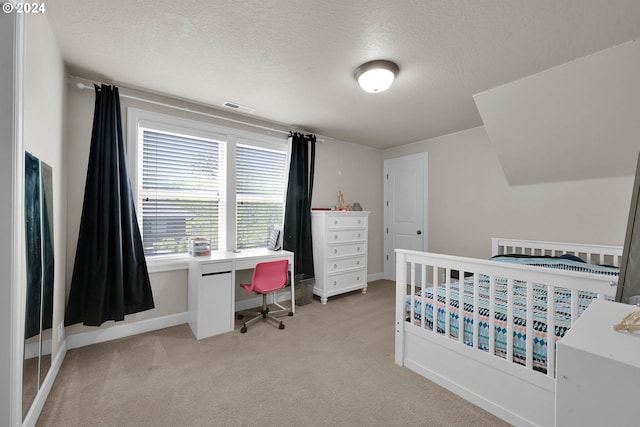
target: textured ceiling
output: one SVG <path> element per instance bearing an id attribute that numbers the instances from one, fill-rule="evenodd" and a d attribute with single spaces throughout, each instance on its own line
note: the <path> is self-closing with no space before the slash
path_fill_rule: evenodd
<path id="1" fill-rule="evenodd" d="M 221 1 L 217 0 L 56 0 L 47 3 L 47 14 L 67 66 L 73 75 L 98 78 L 219 107 L 227 100 L 254 108 L 253 117 L 302 128 L 330 138 L 384 149 L 482 125 L 472 95 L 638 37 L 640 33 L 640 0 L 394 0 L 278 0 Z M 357 65 L 373 59 L 390 59 L 400 64 L 400 75 L 389 91 L 373 95 L 360 90 L 352 75 Z"/>

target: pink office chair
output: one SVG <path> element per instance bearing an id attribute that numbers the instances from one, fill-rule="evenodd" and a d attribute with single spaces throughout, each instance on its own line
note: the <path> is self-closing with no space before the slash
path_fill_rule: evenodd
<path id="1" fill-rule="evenodd" d="M 293 316 L 293 312 L 287 309 L 274 301 L 274 305 L 280 308 L 280 310 L 270 311 L 267 301 L 267 294 L 274 293 L 278 290 L 282 289 L 288 282 L 288 260 L 273 261 L 258 263 L 255 268 L 251 284 L 240 284 L 248 293 L 262 294 L 262 307 L 260 311 L 245 311 L 238 313 L 238 319 L 242 319 L 246 315 L 251 316 L 255 316 L 243 324 L 241 329 L 241 333 L 247 332 L 248 325 L 261 319 L 266 321 L 268 319 L 279 323 L 278 328 L 283 330 L 286 326 L 276 318 L 276 315 L 282 315 L 287 311 L 289 316 Z"/>

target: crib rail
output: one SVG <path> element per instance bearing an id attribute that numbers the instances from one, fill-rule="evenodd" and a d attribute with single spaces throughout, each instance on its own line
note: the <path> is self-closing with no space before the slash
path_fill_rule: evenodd
<path id="1" fill-rule="evenodd" d="M 599 245 L 575 243 L 567 243 L 540 241 L 496 238 L 492 238 L 492 256 L 506 254 L 544 255 L 553 256 L 559 256 L 565 254 L 575 255 L 592 264 L 604 264 L 619 267 L 622 259 L 622 253 L 623 249 L 621 246 Z"/>
<path id="2" fill-rule="evenodd" d="M 562 290 L 562 295 L 571 295 L 561 303 L 564 312 L 570 304 L 570 323 L 574 324 L 580 314 L 579 299 L 586 292 L 594 293 L 599 298 L 614 298 L 616 289 L 617 277 L 528 266 L 398 249 L 396 253 L 396 362 L 401 363 L 403 347 L 403 329 L 417 326 L 423 331 L 455 341 L 462 345 L 485 352 L 512 364 L 517 361 L 524 369 L 539 371 L 543 374 L 555 379 L 555 345 L 546 345 L 544 370 L 534 364 L 534 346 L 544 342 L 556 343 L 556 312 L 560 309 L 556 300 L 556 291 Z M 518 355 L 515 354 L 514 331 L 518 337 Z M 546 298 L 546 317 L 539 304 Z M 501 341 L 496 339 L 496 326 L 501 330 Z M 542 316 L 546 326 L 546 330 L 540 326 Z M 429 309 L 429 293 L 431 297 L 431 311 Z M 538 323 L 538 329 L 534 331 L 534 322 Z M 407 296 L 410 302 L 407 313 Z M 457 293 L 457 303 L 452 296 Z M 497 311 L 501 320 L 496 319 Z M 519 322 L 516 330 L 515 319 Z M 465 304 L 470 312 L 465 312 Z M 525 315 L 525 325 L 521 324 Z M 427 321 L 430 312 L 431 322 Z M 497 349 L 498 341 L 501 347 Z"/>

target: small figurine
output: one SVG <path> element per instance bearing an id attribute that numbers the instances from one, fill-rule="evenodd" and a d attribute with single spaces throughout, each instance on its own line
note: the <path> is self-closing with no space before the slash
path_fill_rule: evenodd
<path id="1" fill-rule="evenodd" d="M 614 331 L 622 331 L 635 332 L 640 330 L 640 325 L 637 324 L 640 322 L 640 311 L 636 311 L 631 313 L 624 317 L 620 323 L 613 326 Z"/>
<path id="2" fill-rule="evenodd" d="M 338 204 L 336 208 L 338 210 L 343 210 L 345 207 L 345 203 L 344 196 L 341 190 L 339 190 L 338 195 Z"/>

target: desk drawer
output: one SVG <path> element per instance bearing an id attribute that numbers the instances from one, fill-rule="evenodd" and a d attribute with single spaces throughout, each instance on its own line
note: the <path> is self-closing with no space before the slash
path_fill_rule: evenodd
<path id="1" fill-rule="evenodd" d="M 365 256 L 350 258 L 342 259 L 338 259 L 333 261 L 329 261 L 327 265 L 327 270 L 330 274 L 334 272 L 351 269 L 364 267 L 365 263 Z"/>
<path id="2" fill-rule="evenodd" d="M 337 257 L 352 255 L 360 255 L 366 253 L 366 243 L 356 243 L 358 244 L 337 245 L 327 248 L 328 254 L 328 258 L 331 259 Z"/>
<path id="3" fill-rule="evenodd" d="M 206 275 L 224 272 L 229 272 L 233 270 L 232 262 L 213 262 L 209 263 L 201 264 L 201 269 L 202 275 Z"/>
<path id="4" fill-rule="evenodd" d="M 245 270 L 254 269 L 257 264 L 263 262 L 268 262 L 280 260 L 289 258 L 283 257 L 281 258 L 256 259 L 240 260 L 236 260 L 236 270 Z M 289 264 L 289 268 L 291 267 Z"/>
<path id="5" fill-rule="evenodd" d="M 352 241 L 365 240 L 367 237 L 367 229 L 355 229 L 353 230 L 345 230 L 339 231 L 333 230 L 328 232 L 328 242 L 341 242 Z"/>
<path id="6" fill-rule="evenodd" d="M 327 223 L 329 228 L 338 227 L 366 227 L 367 223 L 367 216 L 364 215 L 360 216 L 339 216 L 337 215 L 327 219 Z"/>

